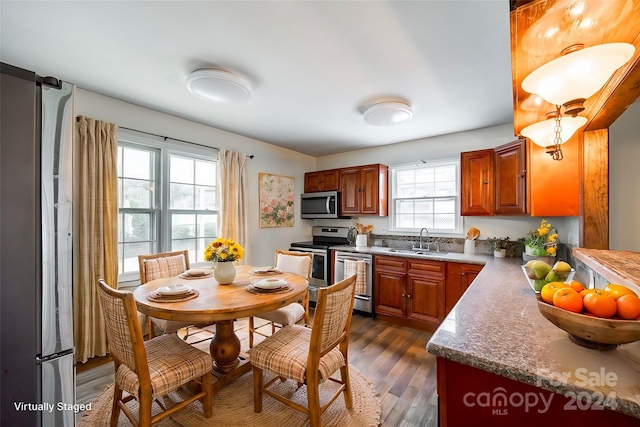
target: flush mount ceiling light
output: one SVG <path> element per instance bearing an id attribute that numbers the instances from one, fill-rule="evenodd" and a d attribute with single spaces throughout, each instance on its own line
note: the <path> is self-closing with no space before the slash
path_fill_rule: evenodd
<path id="1" fill-rule="evenodd" d="M 586 48 L 581 44 L 571 46 L 563 50 L 561 56 L 536 69 L 523 80 L 522 87 L 526 92 L 537 94 L 552 105 L 565 105 L 565 114 L 575 115 L 584 109 L 583 102 L 601 89 L 615 71 L 628 61 L 635 52 L 635 47 L 627 43 L 609 43 Z"/>
<path id="2" fill-rule="evenodd" d="M 387 102 L 383 102 L 372 105 L 363 112 L 363 117 L 366 122 L 372 125 L 379 126 L 387 126 L 394 125 L 407 120 L 411 118 L 413 113 L 409 105 L 402 102 L 392 101 Z"/>
<path id="3" fill-rule="evenodd" d="M 201 69 L 191 73 L 187 79 L 187 86 L 190 92 L 197 97 L 206 101 L 217 103 L 222 103 L 237 104 L 246 102 L 250 99 L 251 93 L 249 83 L 239 76 L 230 72 L 218 69 Z"/>
<path id="4" fill-rule="evenodd" d="M 566 116 L 562 117 L 560 113 L 560 107 L 558 106 L 556 112 L 547 113 L 547 116 L 552 118 L 532 124 L 522 129 L 521 134 L 526 137 L 539 146 L 546 148 L 546 152 L 551 155 L 554 160 L 562 160 L 563 156 L 560 145 L 569 140 L 579 128 L 583 127 L 587 123 L 587 118 L 580 116 Z"/>

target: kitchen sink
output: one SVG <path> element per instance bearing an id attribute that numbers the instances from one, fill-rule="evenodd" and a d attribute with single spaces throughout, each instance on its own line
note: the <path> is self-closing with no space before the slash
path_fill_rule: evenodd
<path id="1" fill-rule="evenodd" d="M 405 250 L 390 248 L 386 251 L 388 252 L 404 254 L 419 255 L 434 256 L 447 254 L 447 252 L 439 251 L 416 250 Z"/>

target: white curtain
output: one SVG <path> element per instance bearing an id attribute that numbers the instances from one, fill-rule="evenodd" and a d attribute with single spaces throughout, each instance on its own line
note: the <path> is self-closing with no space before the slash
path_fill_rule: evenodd
<path id="1" fill-rule="evenodd" d="M 221 149 L 219 153 L 220 195 L 221 206 L 219 211 L 218 236 L 238 242 L 245 250 L 245 259 L 238 261 L 242 264 L 250 264 L 250 252 L 247 246 L 248 236 L 248 179 L 247 164 L 249 159 L 247 155 L 229 150 Z"/>

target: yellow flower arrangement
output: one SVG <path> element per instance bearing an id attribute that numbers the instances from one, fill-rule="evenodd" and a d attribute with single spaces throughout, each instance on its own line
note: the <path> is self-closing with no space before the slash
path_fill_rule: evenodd
<path id="1" fill-rule="evenodd" d="M 544 219 L 543 219 L 539 228 L 531 231 L 525 239 L 525 245 L 531 248 L 532 255 L 539 256 L 555 256 L 557 249 L 557 233 L 553 226 Z"/>
<path id="2" fill-rule="evenodd" d="M 221 238 L 217 238 L 208 245 L 204 252 L 204 257 L 205 261 L 226 262 L 232 262 L 243 258 L 244 250 L 242 246 L 232 240 Z"/>

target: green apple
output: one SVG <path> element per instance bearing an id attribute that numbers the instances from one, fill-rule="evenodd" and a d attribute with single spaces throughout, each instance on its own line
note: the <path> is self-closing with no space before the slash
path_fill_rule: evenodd
<path id="1" fill-rule="evenodd" d="M 550 270 L 544 279 L 548 282 L 555 282 L 559 281 L 561 282 L 563 281 L 559 275 L 553 270 Z"/>
<path id="2" fill-rule="evenodd" d="M 534 264 L 533 269 L 535 273 L 536 279 L 545 279 L 548 274 L 551 270 L 551 266 L 549 266 L 546 262 L 542 261 L 538 261 Z"/>
<path id="3" fill-rule="evenodd" d="M 536 280 L 534 281 L 534 285 L 533 287 L 535 291 L 539 292 L 544 286 L 544 285 L 548 283 L 546 280 L 542 279 L 543 280 Z"/>

